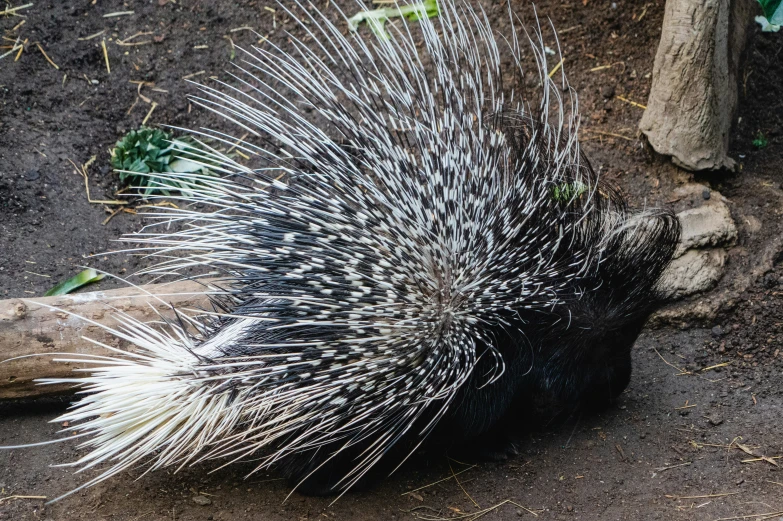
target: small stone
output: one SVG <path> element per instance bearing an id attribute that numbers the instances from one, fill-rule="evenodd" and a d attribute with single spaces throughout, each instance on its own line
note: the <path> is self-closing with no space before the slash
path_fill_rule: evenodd
<path id="1" fill-rule="evenodd" d="M 40 173 L 36 170 L 29 170 L 24 176 L 24 178 L 28 181 L 33 181 L 37 180 L 40 176 Z"/>
<path id="2" fill-rule="evenodd" d="M 722 418 L 713 416 L 708 419 L 709 423 L 714 426 L 718 426 L 722 424 L 724 420 Z"/>
<path id="3" fill-rule="evenodd" d="M 522 510 L 521 509 L 517 509 L 516 511 L 516 515 L 519 517 L 522 517 L 524 514 Z"/>
<path id="4" fill-rule="evenodd" d="M 721 246 L 734 244 L 738 235 L 737 229 L 728 206 L 720 200 L 716 202 L 680 212 L 677 216 L 682 228 L 682 233 L 675 257 L 680 257 L 687 249 Z"/>
<path id="5" fill-rule="evenodd" d="M 777 284 L 778 282 L 777 278 L 775 274 L 770 272 L 765 275 L 763 279 L 763 284 L 765 288 L 770 289 L 774 288 Z"/>
<path id="6" fill-rule="evenodd" d="M 603 86 L 600 90 L 601 95 L 606 99 L 608 99 L 612 98 L 615 94 L 615 87 L 611 85 L 605 85 L 607 86 Z"/>
<path id="7" fill-rule="evenodd" d="M 724 335 L 724 331 L 720 325 L 715 325 L 711 330 L 712 337 L 719 338 Z"/>
<path id="8" fill-rule="evenodd" d="M 201 495 L 197 495 L 192 498 L 192 501 L 197 504 L 203 506 L 207 506 L 211 504 L 212 502 L 208 497 Z"/>
<path id="9" fill-rule="evenodd" d="M 702 196 L 704 200 L 709 200 L 711 196 L 711 192 L 710 189 L 705 187 L 702 192 Z"/>

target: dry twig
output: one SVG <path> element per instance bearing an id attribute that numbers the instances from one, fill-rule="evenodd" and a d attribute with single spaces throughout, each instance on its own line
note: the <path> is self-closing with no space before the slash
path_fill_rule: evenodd
<path id="1" fill-rule="evenodd" d="M 110 65 L 107 49 L 105 40 L 104 38 L 101 42 L 103 53 L 108 74 L 111 74 L 111 70 Z"/>
<path id="2" fill-rule="evenodd" d="M 0 504 L 1 504 L 6 501 L 9 501 L 17 499 L 47 499 L 47 496 L 39 496 L 17 495 L 12 495 L 6 497 L 0 498 Z"/>
<path id="3" fill-rule="evenodd" d="M 39 42 L 35 42 L 36 45 L 47 61 L 50 64 L 57 70 L 61 69 L 60 68 L 57 64 L 52 61 L 52 60 L 47 54 L 42 47 Z"/>
<path id="4" fill-rule="evenodd" d="M 92 156 L 87 162 L 80 167 L 76 165 L 76 163 L 70 159 L 67 160 L 73 165 L 76 172 L 83 177 L 84 181 L 87 198 L 89 203 L 98 204 L 123 205 L 128 204 L 128 201 L 112 200 L 92 200 L 89 189 L 89 180 L 87 172 L 87 168 L 96 160 L 96 156 Z"/>
<path id="5" fill-rule="evenodd" d="M 29 3 L 20 6 L 9 8 L 8 7 L 4 10 L 0 12 L 0 16 L 4 15 L 8 15 L 21 16 L 21 15 L 16 14 L 17 11 L 28 8 L 34 5 L 33 3 Z"/>

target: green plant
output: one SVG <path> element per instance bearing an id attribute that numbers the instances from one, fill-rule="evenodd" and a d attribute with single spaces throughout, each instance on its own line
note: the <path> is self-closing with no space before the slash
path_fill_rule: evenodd
<path id="1" fill-rule="evenodd" d="M 132 130 L 116 143 L 111 160 L 112 167 L 119 172 L 120 180 L 138 189 L 141 194 L 145 196 L 155 193 L 170 195 L 170 190 L 185 190 L 197 183 L 196 178 L 186 176 L 158 175 L 154 174 L 189 174 L 216 175 L 204 165 L 210 162 L 201 156 L 204 148 L 200 142 L 188 136 L 174 139 L 170 134 L 161 130 L 143 127 L 137 130 Z"/>
<path id="2" fill-rule="evenodd" d="M 579 198 L 586 190 L 586 186 L 579 182 L 574 182 L 572 183 L 563 183 L 552 188 L 552 197 L 555 201 L 562 202 L 569 202 Z"/>
<path id="3" fill-rule="evenodd" d="M 765 148 L 768 144 L 768 138 L 760 131 L 759 131 L 756 137 L 752 142 L 753 146 L 759 149 L 761 149 Z"/>
<path id="4" fill-rule="evenodd" d="M 356 31 L 362 22 L 366 23 L 377 37 L 383 40 L 387 40 L 391 37 L 385 29 L 385 24 L 390 18 L 399 17 L 404 17 L 412 21 L 438 16 L 440 12 L 437 0 L 425 0 L 421 2 L 392 8 L 381 8 L 373 10 L 360 12 L 348 19 L 349 29 Z"/>
<path id="5" fill-rule="evenodd" d="M 783 0 L 758 0 L 764 14 L 764 16 L 757 16 L 756 21 L 762 26 L 762 30 L 766 32 L 777 32 L 783 24 Z"/>
<path id="6" fill-rule="evenodd" d="M 106 274 L 99 273 L 94 269 L 88 268 L 71 278 L 58 284 L 46 292 L 44 296 L 48 296 L 65 295 L 81 287 L 98 281 L 104 278 Z"/>

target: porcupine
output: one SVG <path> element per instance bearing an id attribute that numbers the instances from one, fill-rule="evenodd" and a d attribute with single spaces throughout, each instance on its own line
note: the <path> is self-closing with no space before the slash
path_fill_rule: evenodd
<path id="1" fill-rule="evenodd" d="M 243 154 L 260 156 L 267 166 L 252 169 L 213 148 L 201 154 L 221 178 L 193 174 L 179 198 L 195 206 L 157 209 L 161 225 L 181 223 L 184 230 L 175 233 L 151 227 L 126 238 L 161 261 L 145 272 L 160 275 L 199 265 L 222 273 L 221 291 L 212 296 L 218 312 L 171 321 L 165 330 L 121 316 L 116 335 L 137 345 L 137 352 L 119 352 L 113 358 L 76 358 L 95 365 L 91 372 L 69 379 L 86 393 L 58 422 L 68 421 L 89 452 L 72 464 L 83 468 L 109 465 L 81 489 L 143 462 L 149 470 L 213 460 L 257 459 L 256 470 L 276 467 L 305 493 L 339 493 L 393 470 L 428 439 L 454 445 L 488 435 L 538 395 L 547 394 L 566 403 L 597 406 L 617 395 L 629 384 L 631 347 L 656 302 L 657 282 L 673 254 L 680 233 L 677 221 L 669 211 L 630 211 L 621 196 L 601 181 L 579 149 L 577 97 L 562 74 L 550 79 L 540 27 L 530 40 L 541 81 L 537 102 L 505 87 L 501 54 L 486 15 L 457 0 L 440 0 L 440 16 L 392 26 L 390 40 L 347 34 L 314 7 L 297 4 L 298 16 L 283 6 L 308 41 L 289 35 L 290 52 L 271 44 L 246 52 L 230 83 L 201 87 L 193 102 L 225 116 L 251 137 L 235 145 Z M 507 49 L 520 76 L 522 50 L 514 29 Z M 194 132 L 231 145 L 238 140 L 217 132 Z"/>

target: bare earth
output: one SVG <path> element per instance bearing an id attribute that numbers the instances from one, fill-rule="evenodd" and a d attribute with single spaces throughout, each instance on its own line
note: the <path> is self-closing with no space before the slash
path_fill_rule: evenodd
<path id="1" fill-rule="evenodd" d="M 752 278 L 714 320 L 680 329 L 647 330 L 636 344 L 634 380 L 615 406 L 601 415 L 573 415 L 549 424 L 535 424 L 519 439 L 520 455 L 503 462 L 468 464 L 418 454 L 409 465 L 369 492 L 349 493 L 338 501 L 293 495 L 273 474 L 245 477 L 253 465 L 234 465 L 213 473 L 204 465 L 177 473 L 158 472 L 138 479 L 141 469 L 51 504 L 24 496 L 55 497 L 76 487 L 89 476 L 49 465 L 77 460 L 79 452 L 71 443 L 0 452 L 0 520 L 305 520 L 474 519 L 488 508 L 482 519 L 682 520 L 775 519 L 783 517 L 783 426 L 783 357 L 780 352 L 783 318 L 782 222 L 783 192 L 783 36 L 754 30 L 744 71 L 739 121 L 733 132 L 734 156 L 742 165 L 741 173 L 708 174 L 695 179 L 728 197 L 741 234 L 739 244 L 730 251 L 730 266 L 715 295 L 752 273 Z M 90 204 L 69 159 L 80 165 L 97 156 L 89 171 L 92 198 L 112 200 L 119 183 L 109 168 L 109 147 L 126 131 L 139 126 L 156 101 L 149 123 L 233 129 L 190 105 L 185 96 L 196 91 L 181 78 L 204 71 L 193 78 L 225 77 L 233 44 L 247 47 L 259 40 L 246 26 L 276 43 L 285 42 L 284 30 L 298 31 L 279 9 L 273 15 L 266 1 L 215 2 L 195 0 L 135 2 L 42 2 L 0 20 L 6 46 L 19 36 L 29 41 L 17 62 L 14 55 L 0 59 L 0 298 L 36 296 L 86 264 L 124 275 L 145 261 L 121 255 L 84 258 L 116 247 L 110 241 L 143 225 L 143 217 L 121 212 L 103 226 L 108 214 L 102 204 Z M 595 1 L 560 2 L 545 0 L 535 7 L 559 29 L 566 70 L 581 99 L 583 145 L 595 168 L 625 191 L 635 205 L 671 205 L 680 210 L 689 202 L 672 200 L 673 188 L 694 178 L 655 158 L 640 144 L 635 131 L 642 109 L 619 98 L 645 104 L 663 12 L 663 2 Z M 60 425 L 46 423 L 65 408 L 67 401 L 52 399 L 40 403 L 0 404 L 0 444 L 21 444 L 55 439 Z M 509 28 L 504 4 L 483 4 L 500 33 Z M 513 6 L 527 22 L 532 20 L 532 6 L 517 1 Z M 751 144 L 760 130 L 770 141 L 761 151 Z M 100 42 L 105 37 L 112 71 L 108 74 Z M 757 259 L 766 255 L 773 260 L 759 272 Z M 48 63 L 34 42 L 38 42 L 59 70 Z M 135 11 L 131 15 L 103 18 L 118 11 Z M 335 17 L 334 6 L 319 5 Z M 153 82 L 141 87 L 129 81 Z M 98 37 L 79 40 L 104 30 Z"/>

